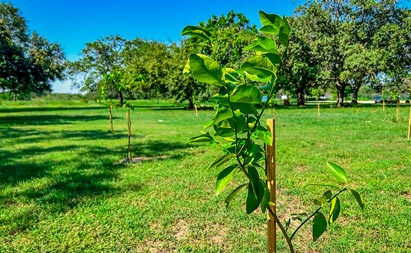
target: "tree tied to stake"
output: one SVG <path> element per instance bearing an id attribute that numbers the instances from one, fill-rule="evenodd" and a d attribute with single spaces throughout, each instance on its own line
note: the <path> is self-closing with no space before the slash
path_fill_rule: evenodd
<path id="1" fill-rule="evenodd" d="M 201 135 L 191 138 L 192 142 L 210 142 L 222 146 L 223 154 L 214 160 L 207 169 L 222 168 L 217 177 L 215 188 L 217 194 L 221 193 L 229 184 L 236 175 L 242 175 L 246 177 L 248 182 L 238 185 L 226 198 L 224 202 L 228 205 L 237 194 L 243 189 L 247 190 L 246 205 L 246 213 L 251 213 L 260 207 L 263 212 L 269 211 L 274 217 L 286 239 L 291 252 L 295 252 L 291 241 L 295 234 L 309 219 L 313 218 L 313 239 L 315 240 L 326 230 L 327 222 L 321 211 L 327 204 L 331 204 L 329 224 L 333 223 L 337 218 L 340 212 L 340 200 L 338 196 L 343 192 L 349 190 L 347 185 L 340 189 L 333 196 L 331 191 L 326 192 L 319 202 L 321 207 L 305 219 L 290 237 L 270 204 L 270 195 L 267 183 L 267 173 L 265 163 L 265 153 L 264 144 L 271 144 L 271 133 L 260 121 L 270 100 L 275 95 L 277 79 L 277 70 L 281 67 L 284 57 L 277 46 L 279 42 L 286 51 L 289 41 L 289 37 L 291 29 L 286 19 L 274 14 L 268 14 L 260 10 L 260 19 L 263 26 L 260 30 L 261 34 L 256 37 L 254 41 L 243 49 L 254 52 L 254 56 L 249 58 L 237 69 L 221 66 L 219 62 L 203 54 L 195 53 L 190 55 L 185 67 L 185 73 L 190 72 L 197 81 L 217 86 L 218 92 L 215 96 L 218 102 L 214 116 Z M 206 29 L 194 26 L 188 26 L 182 30 L 182 35 L 200 38 L 206 42 L 212 44 L 214 40 Z M 341 183 L 348 183 L 345 171 L 336 164 L 328 163 L 331 172 Z M 362 198 L 354 189 L 350 191 L 363 209 L 364 203 Z M 262 95 L 268 97 L 262 103 Z"/>

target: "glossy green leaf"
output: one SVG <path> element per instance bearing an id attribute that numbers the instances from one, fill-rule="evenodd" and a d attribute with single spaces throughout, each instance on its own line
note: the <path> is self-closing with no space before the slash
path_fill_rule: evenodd
<path id="1" fill-rule="evenodd" d="M 327 222 L 325 216 L 320 212 L 316 214 L 313 221 L 312 234 L 314 242 L 315 241 L 326 231 L 327 227 Z"/>
<path id="2" fill-rule="evenodd" d="M 234 110 L 236 110 L 238 109 L 241 113 L 246 114 L 256 114 L 258 113 L 256 108 L 254 104 L 248 103 L 244 103 L 238 102 L 240 103 L 233 102 L 232 105 Z"/>
<path id="3" fill-rule="evenodd" d="M 224 74 L 224 79 L 229 82 L 235 84 L 241 82 L 242 77 L 240 72 L 230 68 L 226 68 Z"/>
<path id="4" fill-rule="evenodd" d="M 200 27 L 194 26 L 186 26 L 183 30 L 181 34 L 183 36 L 187 36 L 198 37 L 211 41 L 211 33 L 205 29 Z"/>
<path id="5" fill-rule="evenodd" d="M 270 193 L 268 187 L 266 183 L 260 179 L 261 185 L 263 185 L 264 189 L 264 193 L 260 204 L 261 210 L 264 214 L 265 213 L 267 208 L 269 204 L 270 198 Z"/>
<path id="6" fill-rule="evenodd" d="M 289 37 L 291 30 L 290 26 L 286 18 L 283 18 L 281 22 L 279 34 L 279 39 L 280 41 L 284 46 L 288 46 L 289 41 Z"/>
<path id="7" fill-rule="evenodd" d="M 202 132 L 202 134 L 197 136 L 193 137 L 190 138 L 190 142 L 213 142 L 214 140 L 214 139 L 211 135 L 210 133 L 206 132 Z"/>
<path id="8" fill-rule="evenodd" d="M 233 92 L 233 94 L 230 99 L 231 102 L 250 103 L 257 104 L 261 103 L 261 94 L 258 88 L 252 85 L 245 84 L 237 86 Z"/>
<path id="9" fill-rule="evenodd" d="M 213 124 L 217 124 L 222 121 L 229 119 L 233 117 L 233 113 L 232 112 L 229 108 L 223 107 L 224 108 L 219 108 L 214 116 L 213 120 Z"/>
<path id="10" fill-rule="evenodd" d="M 331 190 L 327 190 L 320 199 L 316 199 L 315 198 L 314 203 L 320 206 L 322 206 L 327 203 L 330 198 L 332 197 L 332 193 Z"/>
<path id="11" fill-rule="evenodd" d="M 229 166 L 223 170 L 218 174 L 216 182 L 215 191 L 217 195 L 222 192 L 225 188 L 231 181 L 234 173 L 237 167 L 238 167 L 237 164 L 236 164 Z"/>
<path id="12" fill-rule="evenodd" d="M 241 70 L 245 72 L 247 77 L 251 80 L 261 82 L 270 82 L 272 78 L 275 78 L 276 74 L 276 68 L 269 58 L 264 55 L 258 55 L 248 59 L 241 67 Z"/>
<path id="13" fill-rule="evenodd" d="M 249 214 L 259 207 L 260 203 L 264 196 L 264 192 L 265 190 L 264 184 L 260 180 L 258 172 L 256 168 L 250 166 L 249 168 L 248 166 L 248 177 L 250 181 L 248 187 L 248 191 L 246 204 L 246 208 L 247 214 Z"/>
<path id="14" fill-rule="evenodd" d="M 279 34 L 282 18 L 279 16 L 275 14 L 268 14 L 263 11 L 259 11 L 260 20 L 263 26 L 260 30 L 263 32 L 277 35 Z"/>
<path id="15" fill-rule="evenodd" d="M 331 224 L 336 221 L 340 213 L 340 201 L 338 197 L 335 197 L 335 198 L 331 200 L 330 207 L 329 224 Z"/>
<path id="16" fill-rule="evenodd" d="M 330 172 L 337 180 L 338 181 L 342 183 L 348 183 L 347 175 L 344 169 L 337 165 L 331 162 L 327 162 L 327 166 Z"/>
<path id="17" fill-rule="evenodd" d="M 268 58 L 273 65 L 280 64 L 281 62 L 281 56 L 280 58 L 279 54 L 269 53 L 265 54 L 264 56 Z"/>
<path id="18" fill-rule="evenodd" d="M 193 74 L 194 78 L 198 81 L 210 84 L 221 85 L 222 83 L 222 69 L 218 62 L 211 58 L 205 55 L 201 54 L 191 54 L 189 59 L 190 65 L 190 70 Z"/>
<path id="19" fill-rule="evenodd" d="M 271 132 L 265 128 L 261 126 L 258 126 L 258 127 L 253 134 L 253 137 L 262 140 L 265 144 L 270 145 L 272 144 L 272 139 Z"/>
<path id="20" fill-rule="evenodd" d="M 246 211 L 248 215 L 258 208 L 259 204 L 260 204 L 256 195 L 255 194 L 252 183 L 250 181 L 248 185 L 248 190 L 246 202 Z"/>
<path id="21" fill-rule="evenodd" d="M 227 208 L 228 206 L 237 193 L 244 187 L 248 185 L 247 183 L 240 185 L 235 189 L 226 197 L 225 202 Z"/>
<path id="22" fill-rule="evenodd" d="M 213 168 L 216 168 L 223 165 L 235 156 L 232 154 L 225 154 L 223 155 L 218 157 L 210 164 L 206 170 L 209 170 Z"/>
<path id="23" fill-rule="evenodd" d="M 350 189 L 350 191 L 356 200 L 362 210 L 364 210 L 364 200 L 360 194 L 356 191 L 354 189 Z"/>
<path id="24" fill-rule="evenodd" d="M 251 44 L 243 49 L 246 50 L 251 50 L 263 53 L 271 53 L 278 54 L 277 46 L 274 40 L 271 39 L 266 37 L 261 36 L 257 36 L 252 44 Z"/>

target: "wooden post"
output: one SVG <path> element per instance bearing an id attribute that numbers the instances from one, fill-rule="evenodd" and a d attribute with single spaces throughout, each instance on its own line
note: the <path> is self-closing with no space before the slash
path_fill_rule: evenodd
<path id="1" fill-rule="evenodd" d="M 131 151 L 131 125 L 130 114 L 130 110 L 129 108 L 127 112 L 126 110 L 126 116 L 128 132 L 128 140 L 127 155 L 127 159 L 129 163 L 132 162 Z"/>
<path id="2" fill-rule="evenodd" d="M 317 115 L 319 118 L 320 114 L 320 103 L 318 99 L 317 100 Z"/>
<path id="3" fill-rule="evenodd" d="M 276 182 L 275 173 L 276 169 L 275 158 L 275 119 L 267 119 L 267 126 L 272 135 L 272 139 L 271 144 L 267 146 L 267 151 L 266 158 L 267 174 L 268 186 L 270 193 L 270 202 L 274 203 L 274 206 L 271 206 L 275 214 L 276 210 Z M 274 217 L 268 212 L 267 232 L 268 248 L 268 253 L 276 253 L 276 223 Z"/>
<path id="4" fill-rule="evenodd" d="M 112 111 L 113 107 L 111 104 L 109 107 L 109 120 L 110 124 L 111 132 L 114 133 L 113 120 Z"/>
<path id="5" fill-rule="evenodd" d="M 409 119 L 408 126 L 408 140 L 410 140 L 411 134 L 411 106 L 410 109 Z"/>

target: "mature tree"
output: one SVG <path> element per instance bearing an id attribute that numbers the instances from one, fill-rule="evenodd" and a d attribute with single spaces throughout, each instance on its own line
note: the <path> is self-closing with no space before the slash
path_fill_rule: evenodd
<path id="1" fill-rule="evenodd" d="M 310 45 L 310 33 L 306 29 L 306 17 L 302 16 L 296 16 L 289 19 L 290 24 L 292 28 L 292 32 L 290 37 L 290 41 L 284 60 L 283 64 L 278 75 L 279 77 L 279 86 L 284 90 L 288 90 L 295 93 L 297 97 L 297 105 L 304 105 L 305 101 L 305 95 L 308 93 L 309 89 L 318 86 L 319 65 L 316 57 Z"/>
<path id="2" fill-rule="evenodd" d="M 235 13 L 234 11 L 230 11 L 227 15 L 221 15 L 220 17 L 213 15 L 210 19 L 205 22 L 200 22 L 199 26 L 210 32 L 210 37 L 213 41 L 213 43 L 200 43 L 200 51 L 218 61 L 223 66 L 233 67 L 235 65 L 239 65 L 242 59 L 249 55 L 249 52 L 244 50 L 245 47 L 250 44 L 257 34 L 258 31 L 255 25 L 251 25 L 249 21 L 243 13 Z M 196 38 L 193 38 L 192 42 L 196 43 Z"/>
<path id="3" fill-rule="evenodd" d="M 169 72 L 169 79 L 168 86 L 171 94 L 174 99 L 179 102 L 188 101 L 189 103 L 189 109 L 193 108 L 198 100 L 204 100 L 208 99 L 211 95 L 208 90 L 206 84 L 197 81 L 193 78 L 191 74 L 184 73 L 184 68 L 188 58 L 190 54 L 190 49 L 183 41 L 183 45 L 179 46 L 175 44 L 170 45 L 169 49 L 171 53 L 171 61 L 172 65 L 171 67 L 172 71 Z"/>
<path id="4" fill-rule="evenodd" d="M 182 41 L 182 48 L 178 50 L 173 50 L 176 52 L 174 56 L 178 59 L 187 59 L 190 52 L 198 52 L 209 56 L 218 61 L 221 66 L 232 67 L 238 67 L 251 53 L 243 49 L 252 42 L 258 32 L 255 26 L 250 24 L 249 20 L 243 14 L 230 11 L 227 15 L 213 16 L 205 22 L 200 22 L 197 27 L 205 29 L 199 33 L 204 33 L 203 36 L 193 36 Z M 179 99 L 186 98 L 190 103 L 190 107 L 194 106 L 194 101 L 201 97 L 206 98 L 211 94 L 215 92 L 212 87 L 200 83 L 196 81 L 190 76 L 183 76 L 175 76 L 174 80 L 181 80 L 181 82 L 173 82 L 176 86 L 172 88 L 173 94 Z M 191 31 L 192 26 L 187 26 L 182 33 L 184 35 Z"/>
<path id="5" fill-rule="evenodd" d="M 31 92 L 40 93 L 47 91 L 51 91 L 51 82 L 57 79 L 62 79 L 65 66 L 65 57 L 63 52 L 59 45 L 55 43 L 51 43 L 36 33 L 28 34 L 26 23 L 19 10 L 10 4 L 0 3 L 0 88 L 13 93 L 15 98 L 19 95 L 23 95 Z"/>
<path id="6" fill-rule="evenodd" d="M 122 81 L 124 70 L 124 58 L 122 57 L 122 53 L 125 46 L 126 40 L 118 36 L 109 36 L 102 39 L 86 44 L 86 48 L 82 50 L 82 57 L 77 61 L 71 63 L 70 70 L 74 77 L 75 84 L 84 91 L 96 93 L 103 93 L 109 98 L 117 98 L 119 101 L 119 105 L 123 105 L 124 101 L 124 84 Z"/>
<path id="7" fill-rule="evenodd" d="M 349 86 L 353 92 L 352 102 L 357 103 L 358 91 L 362 84 L 368 84 L 372 85 L 379 76 L 387 76 L 386 80 L 398 83 L 405 76 L 409 75 L 410 43 L 410 36 L 408 27 L 409 10 L 399 8 L 397 0 L 388 0 L 380 1 L 372 0 L 368 1 L 360 0 L 325 0 L 321 1 L 308 1 L 304 6 L 297 8 L 297 16 L 304 20 L 305 30 L 306 41 L 319 61 L 320 65 L 320 80 L 333 85 L 337 91 L 337 106 L 343 106 L 345 90 Z"/>
<path id="8" fill-rule="evenodd" d="M 137 38 L 133 40 L 127 41 L 126 46 L 123 52 L 123 56 L 125 65 L 125 70 L 129 75 L 134 77 L 135 85 L 134 92 L 137 92 L 140 97 L 142 96 L 146 98 L 155 97 L 165 97 L 169 94 L 169 89 L 167 84 L 170 72 L 177 70 L 172 69 L 171 54 L 166 44 L 155 41 L 148 41 Z"/>

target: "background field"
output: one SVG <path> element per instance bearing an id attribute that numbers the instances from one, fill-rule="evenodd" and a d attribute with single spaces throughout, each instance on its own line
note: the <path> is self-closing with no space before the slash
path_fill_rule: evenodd
<path id="1" fill-rule="evenodd" d="M 226 191 L 220 196 L 214 196 L 214 183 L 216 171 L 206 172 L 205 167 L 220 152 L 205 144 L 191 144 L 187 140 L 201 131 L 203 125 L 212 115 L 212 111 L 200 111 L 198 116 L 192 111 L 182 110 L 164 102 L 139 103 L 132 113 L 133 155 L 146 157 L 167 156 L 167 159 L 159 159 L 132 165 L 115 164 L 125 157 L 127 140 L 125 109 L 114 110 L 114 135 L 109 130 L 107 108 L 82 103 L 46 104 L 40 102 L 27 104 L 2 104 L 0 108 L 0 252 L 265 252 L 265 214 L 258 213 L 245 215 L 244 195 L 238 196 L 229 208 L 225 209 L 223 201 Z M 340 218 L 317 243 L 310 242 L 310 227 L 306 228 L 295 240 L 297 252 L 411 252 L 411 143 L 406 140 L 409 107 L 401 107 L 399 121 L 395 116 L 395 108 L 388 107 L 383 111 L 380 106 L 335 109 L 325 105 L 319 118 L 315 108 L 280 108 L 267 112 L 267 117 L 275 116 L 277 121 L 278 212 L 284 221 L 292 213 L 314 210 L 312 200 L 325 190 L 309 184 L 333 182 L 325 167 L 326 161 L 333 161 L 346 169 L 353 185 L 365 198 L 366 206 L 363 214 L 349 195 L 342 196 L 342 212 Z M 287 252 L 281 237 L 279 235 L 279 252 Z"/>

